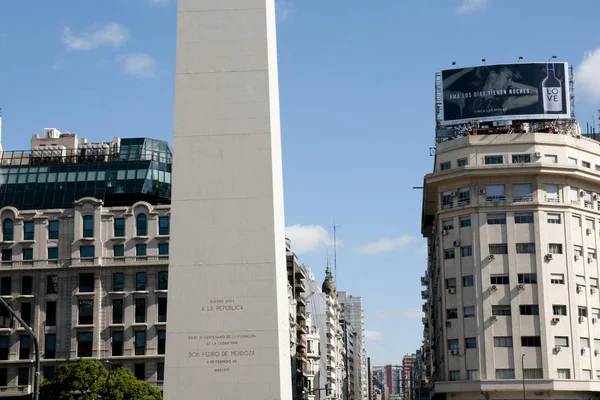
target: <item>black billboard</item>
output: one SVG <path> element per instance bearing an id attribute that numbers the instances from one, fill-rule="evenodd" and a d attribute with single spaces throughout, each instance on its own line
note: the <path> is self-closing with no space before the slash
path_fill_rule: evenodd
<path id="1" fill-rule="evenodd" d="M 570 119 L 570 108 L 568 78 L 568 68 L 566 63 L 518 63 L 464 68 L 442 71 L 442 90 L 443 94 L 442 125 L 453 125 L 475 120 L 481 121 L 547 119 Z"/>

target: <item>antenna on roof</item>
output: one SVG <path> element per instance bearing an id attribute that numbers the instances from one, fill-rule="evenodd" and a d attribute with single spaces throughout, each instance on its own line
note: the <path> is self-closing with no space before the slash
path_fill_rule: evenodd
<path id="1" fill-rule="evenodd" d="M 333 237 L 334 257 L 334 261 L 333 259 L 334 267 L 334 283 L 336 282 L 337 278 L 337 229 L 341 226 L 337 225 L 336 226 L 335 218 L 332 226 L 333 230 Z"/>

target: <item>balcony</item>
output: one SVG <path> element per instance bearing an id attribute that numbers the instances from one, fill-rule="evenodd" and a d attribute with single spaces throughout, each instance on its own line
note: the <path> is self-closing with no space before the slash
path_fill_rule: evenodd
<path id="1" fill-rule="evenodd" d="M 145 256 L 140 256 L 118 257 L 106 257 L 102 259 L 102 265 L 135 264 L 168 264 L 169 260 L 169 255 L 147 255 Z"/>
<path id="2" fill-rule="evenodd" d="M 429 290 L 423 290 L 422 292 L 421 290 L 421 295 L 424 300 L 428 299 L 429 295 Z"/>
<path id="3" fill-rule="evenodd" d="M 29 385 L 23 385 L 19 386 L 8 386 L 0 387 L 0 398 L 9 396 L 17 394 L 22 394 L 31 393 L 31 386 Z"/>
<path id="4" fill-rule="evenodd" d="M 299 267 L 296 267 L 294 272 L 297 279 L 303 279 L 305 278 L 305 274 L 303 270 L 303 269 L 298 266 Z"/>
<path id="5" fill-rule="evenodd" d="M 51 267 L 59 268 L 71 266 L 96 266 L 109 265 L 132 264 L 146 264 L 165 265 L 169 263 L 169 255 L 149 255 L 147 256 L 119 257 L 91 257 L 49 260 L 22 260 L 0 261 L 0 267 L 14 269 L 50 268 Z"/>
<path id="6" fill-rule="evenodd" d="M 297 330 L 299 333 L 303 333 L 306 334 L 307 332 L 307 327 L 305 323 L 303 322 L 297 324 Z"/>
<path id="7" fill-rule="evenodd" d="M 296 297 L 297 304 L 300 305 L 306 306 L 306 301 L 303 296 L 300 296 L 300 295 Z"/>
<path id="8" fill-rule="evenodd" d="M 299 281 L 295 281 L 294 283 L 294 287 L 297 293 L 305 292 L 305 290 L 303 282 L 301 280 Z"/>

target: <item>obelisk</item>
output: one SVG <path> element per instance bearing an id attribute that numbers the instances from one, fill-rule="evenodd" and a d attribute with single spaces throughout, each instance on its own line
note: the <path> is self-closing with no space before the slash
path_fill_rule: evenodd
<path id="1" fill-rule="evenodd" d="M 275 15 L 274 0 L 178 0 L 175 96 L 174 153 L 165 382 L 165 400 L 292 400 L 291 383 L 286 261 Z"/>

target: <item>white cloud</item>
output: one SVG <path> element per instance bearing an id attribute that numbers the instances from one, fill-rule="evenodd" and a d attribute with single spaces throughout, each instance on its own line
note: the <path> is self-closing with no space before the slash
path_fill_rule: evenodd
<path id="1" fill-rule="evenodd" d="M 57 60 L 53 63 L 52 68 L 52 69 L 56 70 L 60 70 L 61 69 L 66 65 L 66 61 L 61 59 L 62 60 Z"/>
<path id="2" fill-rule="evenodd" d="M 123 57 L 123 60 L 125 72 L 138 78 L 150 78 L 155 76 L 156 70 L 156 60 L 149 55 L 144 53 L 133 53 Z"/>
<path id="3" fill-rule="evenodd" d="M 482 11 L 489 6 L 489 0 L 462 0 L 461 4 L 455 9 L 459 13 L 470 13 Z"/>
<path id="4" fill-rule="evenodd" d="M 586 53 L 582 61 L 576 69 L 575 75 L 576 83 L 576 89 L 591 101 L 596 102 L 600 101 L 600 47 L 594 50 Z"/>
<path id="5" fill-rule="evenodd" d="M 405 247 L 415 242 L 416 238 L 412 236 L 408 235 L 404 235 L 397 238 L 384 238 L 374 242 L 369 243 L 365 246 L 358 249 L 358 253 L 364 255 L 385 253 L 390 252 L 396 249 Z"/>
<path id="6" fill-rule="evenodd" d="M 276 17 L 277 21 L 282 22 L 289 20 L 292 16 L 294 12 L 294 8 L 290 0 L 276 0 Z"/>
<path id="7" fill-rule="evenodd" d="M 333 240 L 330 234 L 326 229 L 319 225 L 303 225 L 297 224 L 295 225 L 286 227 L 286 235 L 292 242 L 292 251 L 300 254 L 313 252 L 324 246 L 333 246 Z M 338 240 L 336 245 L 341 246 L 341 242 Z"/>
<path id="8" fill-rule="evenodd" d="M 150 4 L 150 5 L 155 6 L 164 6 L 170 3 L 172 1 L 170 0 L 148 0 Z"/>
<path id="9" fill-rule="evenodd" d="M 376 318 L 384 320 L 395 319 L 420 319 L 423 317 L 423 313 L 421 309 L 417 308 L 406 308 L 408 309 L 403 309 L 387 311 L 377 311 L 375 314 Z"/>
<path id="10" fill-rule="evenodd" d="M 381 332 L 373 330 L 366 330 L 365 333 L 365 337 L 366 341 L 378 341 L 383 339 L 383 335 Z"/>
<path id="11" fill-rule="evenodd" d="M 83 32 L 79 34 L 75 34 L 70 28 L 64 27 L 62 41 L 70 50 L 84 51 L 104 46 L 111 47 L 119 47 L 124 45 L 127 41 L 129 37 L 128 31 L 119 24 L 114 23 L 102 26 L 95 30 L 88 32 Z"/>

